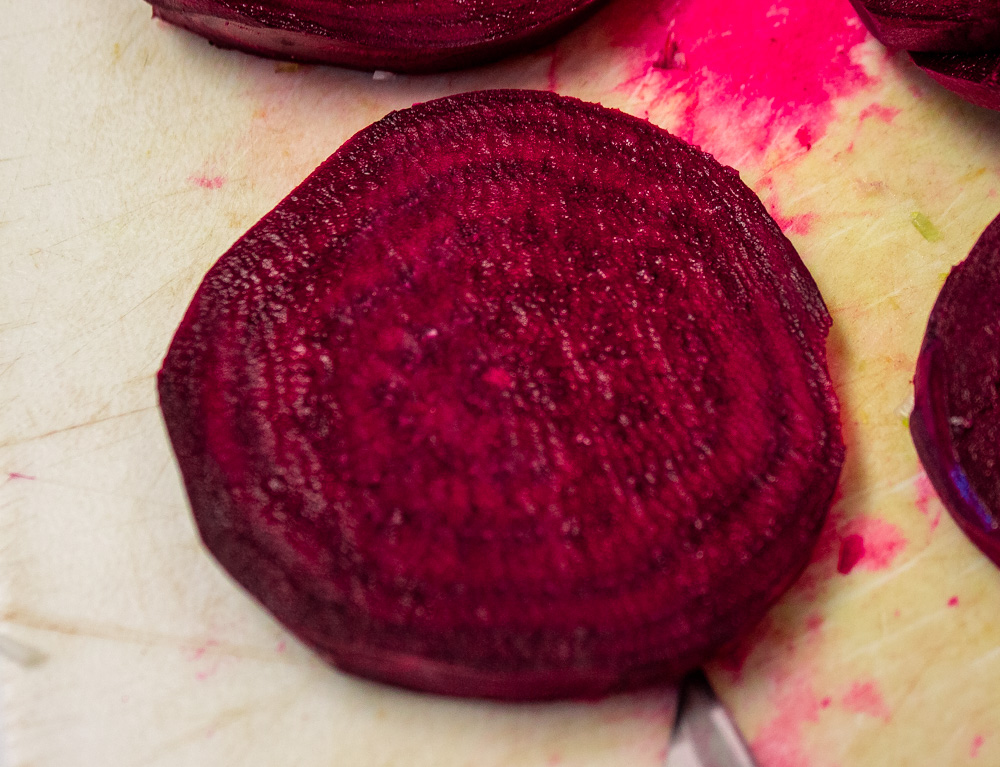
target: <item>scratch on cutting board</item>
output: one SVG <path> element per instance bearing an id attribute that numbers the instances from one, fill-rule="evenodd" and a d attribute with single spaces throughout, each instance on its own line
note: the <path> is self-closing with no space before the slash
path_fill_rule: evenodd
<path id="1" fill-rule="evenodd" d="M 303 688 L 292 689 L 286 696 L 272 696 L 224 710 L 206 723 L 193 727 L 163 743 L 155 745 L 155 754 L 137 763 L 135 767 L 149 767 L 162 761 L 178 749 L 200 739 L 212 737 L 222 730 L 236 723 L 257 711 L 267 711 L 269 721 L 275 728 L 280 728 L 283 714 L 290 710 L 300 698 Z M 230 764 L 239 764 L 243 762 L 237 753 L 229 753 Z M 244 741 L 244 748 L 254 748 L 253 740 Z M 167 760 L 167 764 L 173 764 L 172 760 Z"/>
<path id="2" fill-rule="evenodd" d="M 0 442 L 0 448 L 10 447 L 31 442 L 49 437 L 58 434 L 82 428 L 117 419 L 124 418 L 140 414 L 157 409 L 157 405 L 151 405 L 121 413 L 89 420 L 85 422 L 70 425 L 39 434 L 29 436 L 3 442 Z"/>
<path id="3" fill-rule="evenodd" d="M 23 667 L 27 668 L 38 665 L 46 659 L 47 655 L 40 650 L 24 643 L 4 635 L 0 635 L 0 655 L 1 655 Z"/>
<path id="4" fill-rule="evenodd" d="M 179 282 L 181 278 L 180 276 L 175 276 L 160 285 L 154 290 L 136 303 L 129 309 L 120 315 L 120 319 L 124 319 L 132 312 L 137 310 L 149 301 L 166 290 Z"/>
<path id="5" fill-rule="evenodd" d="M 62 621 L 14 609 L 0 616 L 0 621 L 42 631 L 72 636 L 144 646 L 161 646 L 194 652 L 205 644 L 203 639 L 167 634 L 114 624 L 91 622 L 84 620 Z M 274 663 L 290 663 L 295 661 L 286 655 L 275 654 L 268 649 L 243 646 L 224 643 L 217 643 L 216 652 L 238 658 Z"/>
<path id="6" fill-rule="evenodd" d="M 214 718 L 207 723 L 196 726 L 163 743 L 156 744 L 156 754 L 138 761 L 135 767 L 149 767 L 162 761 L 177 750 L 195 741 L 205 738 L 210 737 L 220 730 L 235 723 L 252 713 L 253 707 L 245 705 L 223 710 Z M 239 761 L 230 761 L 235 765 Z"/>

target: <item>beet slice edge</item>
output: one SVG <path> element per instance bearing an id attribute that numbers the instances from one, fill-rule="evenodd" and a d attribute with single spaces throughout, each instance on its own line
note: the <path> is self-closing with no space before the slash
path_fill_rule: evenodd
<path id="1" fill-rule="evenodd" d="M 912 53 L 911 56 L 915 63 L 939 84 L 975 105 L 994 110 L 1000 110 L 1000 50 L 987 52 L 967 54 L 959 53 Z"/>
<path id="2" fill-rule="evenodd" d="M 273 58 L 406 73 L 436 72 L 481 64 L 539 46 L 561 34 L 595 10 L 603 0 L 499 0 L 464 2 L 460 0 L 423 0 L 419 4 L 405 0 L 359 3 L 346 0 L 265 0 L 251 3 L 240 0 L 149 0 L 155 17 L 203 36 L 217 46 Z"/>
<path id="3" fill-rule="evenodd" d="M 371 678 L 444 694 L 515 700 L 594 695 L 678 677 L 754 624 L 806 566 L 844 461 L 837 402 L 826 368 L 825 340 L 831 322 L 815 284 L 794 249 L 736 173 L 653 125 L 613 110 L 540 91 L 485 91 L 441 99 L 392 114 L 353 137 L 225 254 L 205 277 L 172 343 L 159 376 L 161 407 L 203 541 L 227 571 L 298 636 L 336 666 Z"/>
<path id="4" fill-rule="evenodd" d="M 995 340 L 1000 332 L 1000 217 L 987 227 L 965 260 L 952 269 L 932 309 L 918 359 L 914 381 L 915 403 L 909 425 L 917 453 L 938 495 L 961 529 L 994 563 L 1000 565 L 1000 397 L 1000 344 Z"/>
<path id="5" fill-rule="evenodd" d="M 1000 47 L 1000 6 L 992 0 L 850 0 L 866 28 L 881 42 L 891 48 L 913 51 L 981 51 Z"/>

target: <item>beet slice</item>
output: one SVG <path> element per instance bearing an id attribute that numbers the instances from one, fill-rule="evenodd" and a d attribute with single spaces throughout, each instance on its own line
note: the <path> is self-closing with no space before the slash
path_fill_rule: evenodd
<path id="1" fill-rule="evenodd" d="M 149 0 L 155 16 L 203 36 L 218 46 L 275 58 L 342 65 L 362 69 L 380 69 L 398 72 L 428 72 L 475 65 L 539 45 L 558 35 L 597 6 L 598 0 L 381 0 L 377 3 L 352 0 L 259 0 L 250 3 L 237 0 Z"/>
<path id="2" fill-rule="evenodd" d="M 971 54 L 941 53 L 916 53 L 910 54 L 915 63 L 937 82 L 973 104 L 995 110 L 1000 110 L 1000 50 L 985 53 Z"/>
<path id="3" fill-rule="evenodd" d="M 445 98 L 391 114 L 352 138 L 232 247 L 208 273 L 177 332 L 158 378 L 162 410 L 203 540 L 226 569 L 299 637 L 338 667 L 372 678 L 445 694 L 513 699 L 593 695 L 679 676 L 755 622 L 804 567 L 825 515 L 843 460 L 838 407 L 826 368 L 825 339 L 831 323 L 820 294 L 792 246 L 736 172 L 645 121 L 578 100 L 532 91 L 486 91 Z"/>
<path id="4" fill-rule="evenodd" d="M 994 562 L 1000 566 L 1000 340 L 1000 217 L 988 226 L 966 259 L 952 269 L 932 309 L 918 359 L 915 380 L 915 404 L 909 426 L 919 458 L 942 501 L 963 531 Z"/>
<path id="5" fill-rule="evenodd" d="M 1000 47 L 1000 4 L 995 0 L 851 0 L 861 19 L 872 34 L 886 46 L 913 51 L 980 51 Z"/>

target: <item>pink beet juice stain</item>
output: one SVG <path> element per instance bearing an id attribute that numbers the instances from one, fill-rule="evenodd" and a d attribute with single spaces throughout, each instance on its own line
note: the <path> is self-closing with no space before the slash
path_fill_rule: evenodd
<path id="1" fill-rule="evenodd" d="M 940 522 L 943 507 L 940 503 L 934 504 L 932 509 L 931 501 L 938 498 L 926 473 L 921 473 L 916 480 L 916 495 L 915 504 L 919 512 L 928 518 L 931 531 L 935 530 Z"/>
<path id="2" fill-rule="evenodd" d="M 683 115 L 672 130 L 729 163 L 745 157 L 760 160 L 774 143 L 791 139 L 796 147 L 807 152 L 825 133 L 834 112 L 833 100 L 856 92 L 873 82 L 852 52 L 868 35 L 848 2 L 836 2 L 819 14 L 811 0 L 789 0 L 783 3 L 770 0 L 679 0 L 661 4 L 653 18 L 643 18 L 641 25 L 628 17 L 614 38 L 616 43 L 641 50 L 642 58 L 633 76 L 620 86 L 652 109 L 662 100 L 679 95 L 683 98 Z"/>
<path id="3" fill-rule="evenodd" d="M 845 708 L 855 713 L 860 713 L 887 721 L 891 718 L 891 711 L 886 703 L 878 686 L 874 681 L 857 681 L 852 683 L 842 702 Z"/>
<path id="4" fill-rule="evenodd" d="M 805 767 L 810 764 L 803 742 L 804 729 L 808 724 L 818 722 L 820 713 L 826 706 L 817 697 L 810 682 L 803 679 L 792 679 L 782 686 L 782 691 L 774 706 L 775 716 L 766 722 L 750 743 L 751 750 L 761 767 Z"/>
<path id="5" fill-rule="evenodd" d="M 209 190 L 216 190 L 221 188 L 226 182 L 226 178 L 222 176 L 216 176 L 210 177 L 203 175 L 195 175 L 188 178 L 191 183 L 201 188 Z"/>
<path id="6" fill-rule="evenodd" d="M 969 751 L 969 756 L 973 758 L 977 757 L 981 748 L 985 740 L 983 735 L 976 735 L 971 743 Z"/>
<path id="7" fill-rule="evenodd" d="M 843 540 L 842 539 L 838 560 L 837 568 L 838 572 L 845 575 L 850 573 L 853 569 L 863 558 L 865 554 L 865 546 L 863 537 L 856 534 L 846 536 Z"/>

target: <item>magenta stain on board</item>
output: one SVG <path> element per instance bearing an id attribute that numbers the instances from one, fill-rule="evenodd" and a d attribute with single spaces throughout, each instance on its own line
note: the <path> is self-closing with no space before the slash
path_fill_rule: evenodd
<path id="1" fill-rule="evenodd" d="M 207 640 L 205 643 L 191 651 L 188 656 L 188 660 L 202 666 L 195 673 L 195 678 L 199 681 L 204 681 L 215 674 L 218 671 L 222 661 L 222 657 L 217 653 L 212 653 L 213 648 L 219 647 L 219 642 L 215 640 Z"/>
<path id="2" fill-rule="evenodd" d="M 937 496 L 926 473 L 921 472 L 915 481 L 916 497 L 914 502 L 918 511 L 926 517 L 928 517 L 931 531 L 935 530 L 940 523 L 942 511 L 942 504 L 935 502 L 932 509 L 931 500 L 937 501 Z"/>
<path id="3" fill-rule="evenodd" d="M 849 689 L 842 698 L 842 705 L 849 711 L 863 714 L 886 721 L 891 720 L 891 711 L 884 699 L 875 681 L 867 681 L 861 682 L 857 681 L 852 683 Z"/>
<path id="4" fill-rule="evenodd" d="M 973 739 L 970 746 L 969 753 L 970 758 L 975 758 L 978 756 L 979 752 L 985 741 L 984 735 L 976 735 Z"/>
<path id="5" fill-rule="evenodd" d="M 211 177 L 203 175 L 193 175 L 188 178 L 189 182 L 201 188 L 211 190 L 216 190 L 222 187 L 226 182 L 226 178 L 222 176 L 215 176 Z"/>
<path id="6" fill-rule="evenodd" d="M 859 121 L 863 122 L 868 119 L 875 118 L 890 125 L 901 112 L 899 108 L 885 106 L 878 104 L 871 104 L 863 109 L 859 115 Z"/>
<path id="7" fill-rule="evenodd" d="M 863 558 L 866 552 L 864 539 L 861 535 L 855 534 L 846 536 L 842 539 L 838 559 L 837 568 L 838 572 L 845 575 L 850 573 L 854 568 Z"/>
<path id="8" fill-rule="evenodd" d="M 778 194 L 774 189 L 772 180 L 765 176 L 758 184 L 756 191 L 767 208 L 769 213 L 785 234 L 795 234 L 804 235 L 809 233 L 816 218 L 816 214 L 811 212 L 796 214 L 785 213 L 780 206 Z"/>
<path id="9" fill-rule="evenodd" d="M 959 603 L 959 598 L 956 596 L 952 596 L 948 601 L 947 603 L 949 607 L 956 607 Z"/>
<path id="10" fill-rule="evenodd" d="M 275 651 L 280 654 L 287 652 L 287 643 L 283 640 L 278 642 L 276 646 Z"/>
<path id="11" fill-rule="evenodd" d="M 20 472 L 8 472 L 8 480 L 33 480 L 37 479 L 35 476 L 24 474 Z"/>
<path id="12" fill-rule="evenodd" d="M 843 575 L 849 574 L 858 566 L 870 571 L 878 571 L 888 568 L 897 556 L 905 549 L 907 542 L 899 528 L 884 520 L 872 517 L 859 517 L 848 522 L 840 532 L 840 541 L 836 564 L 837 572 Z"/>
<path id="13" fill-rule="evenodd" d="M 850 567 L 857 566 L 870 571 L 879 571 L 888 568 L 899 554 L 906 548 L 907 540 L 898 527 L 882 519 L 875 517 L 859 517 L 850 521 L 841 532 L 842 548 L 845 541 L 856 538 L 860 540 L 851 544 L 852 551 L 849 557 L 860 551 L 861 555 Z M 840 571 L 840 561 L 838 557 L 838 571 Z"/>
<path id="14" fill-rule="evenodd" d="M 817 698 L 810 683 L 800 678 L 788 680 L 779 687 L 781 691 L 773 707 L 775 715 L 764 724 L 750 743 L 750 747 L 758 763 L 763 767 L 805 767 L 810 764 L 803 742 L 805 725 L 818 722 L 823 705 Z"/>
<path id="15" fill-rule="evenodd" d="M 795 137 L 806 150 L 824 135 L 834 114 L 833 101 L 870 85 L 873 81 L 852 51 L 866 39 L 866 31 L 847 0 L 837 0 L 820 14 L 811 0 L 746 0 L 737 4 L 727 0 L 663 0 L 653 9 L 647 3 L 617 17 L 612 43 L 637 50 L 640 55 L 632 75 L 619 87 L 652 110 L 661 102 L 681 97 L 681 122 L 669 128 L 728 162 L 745 156 L 748 148 L 757 160 L 777 141 Z"/>

